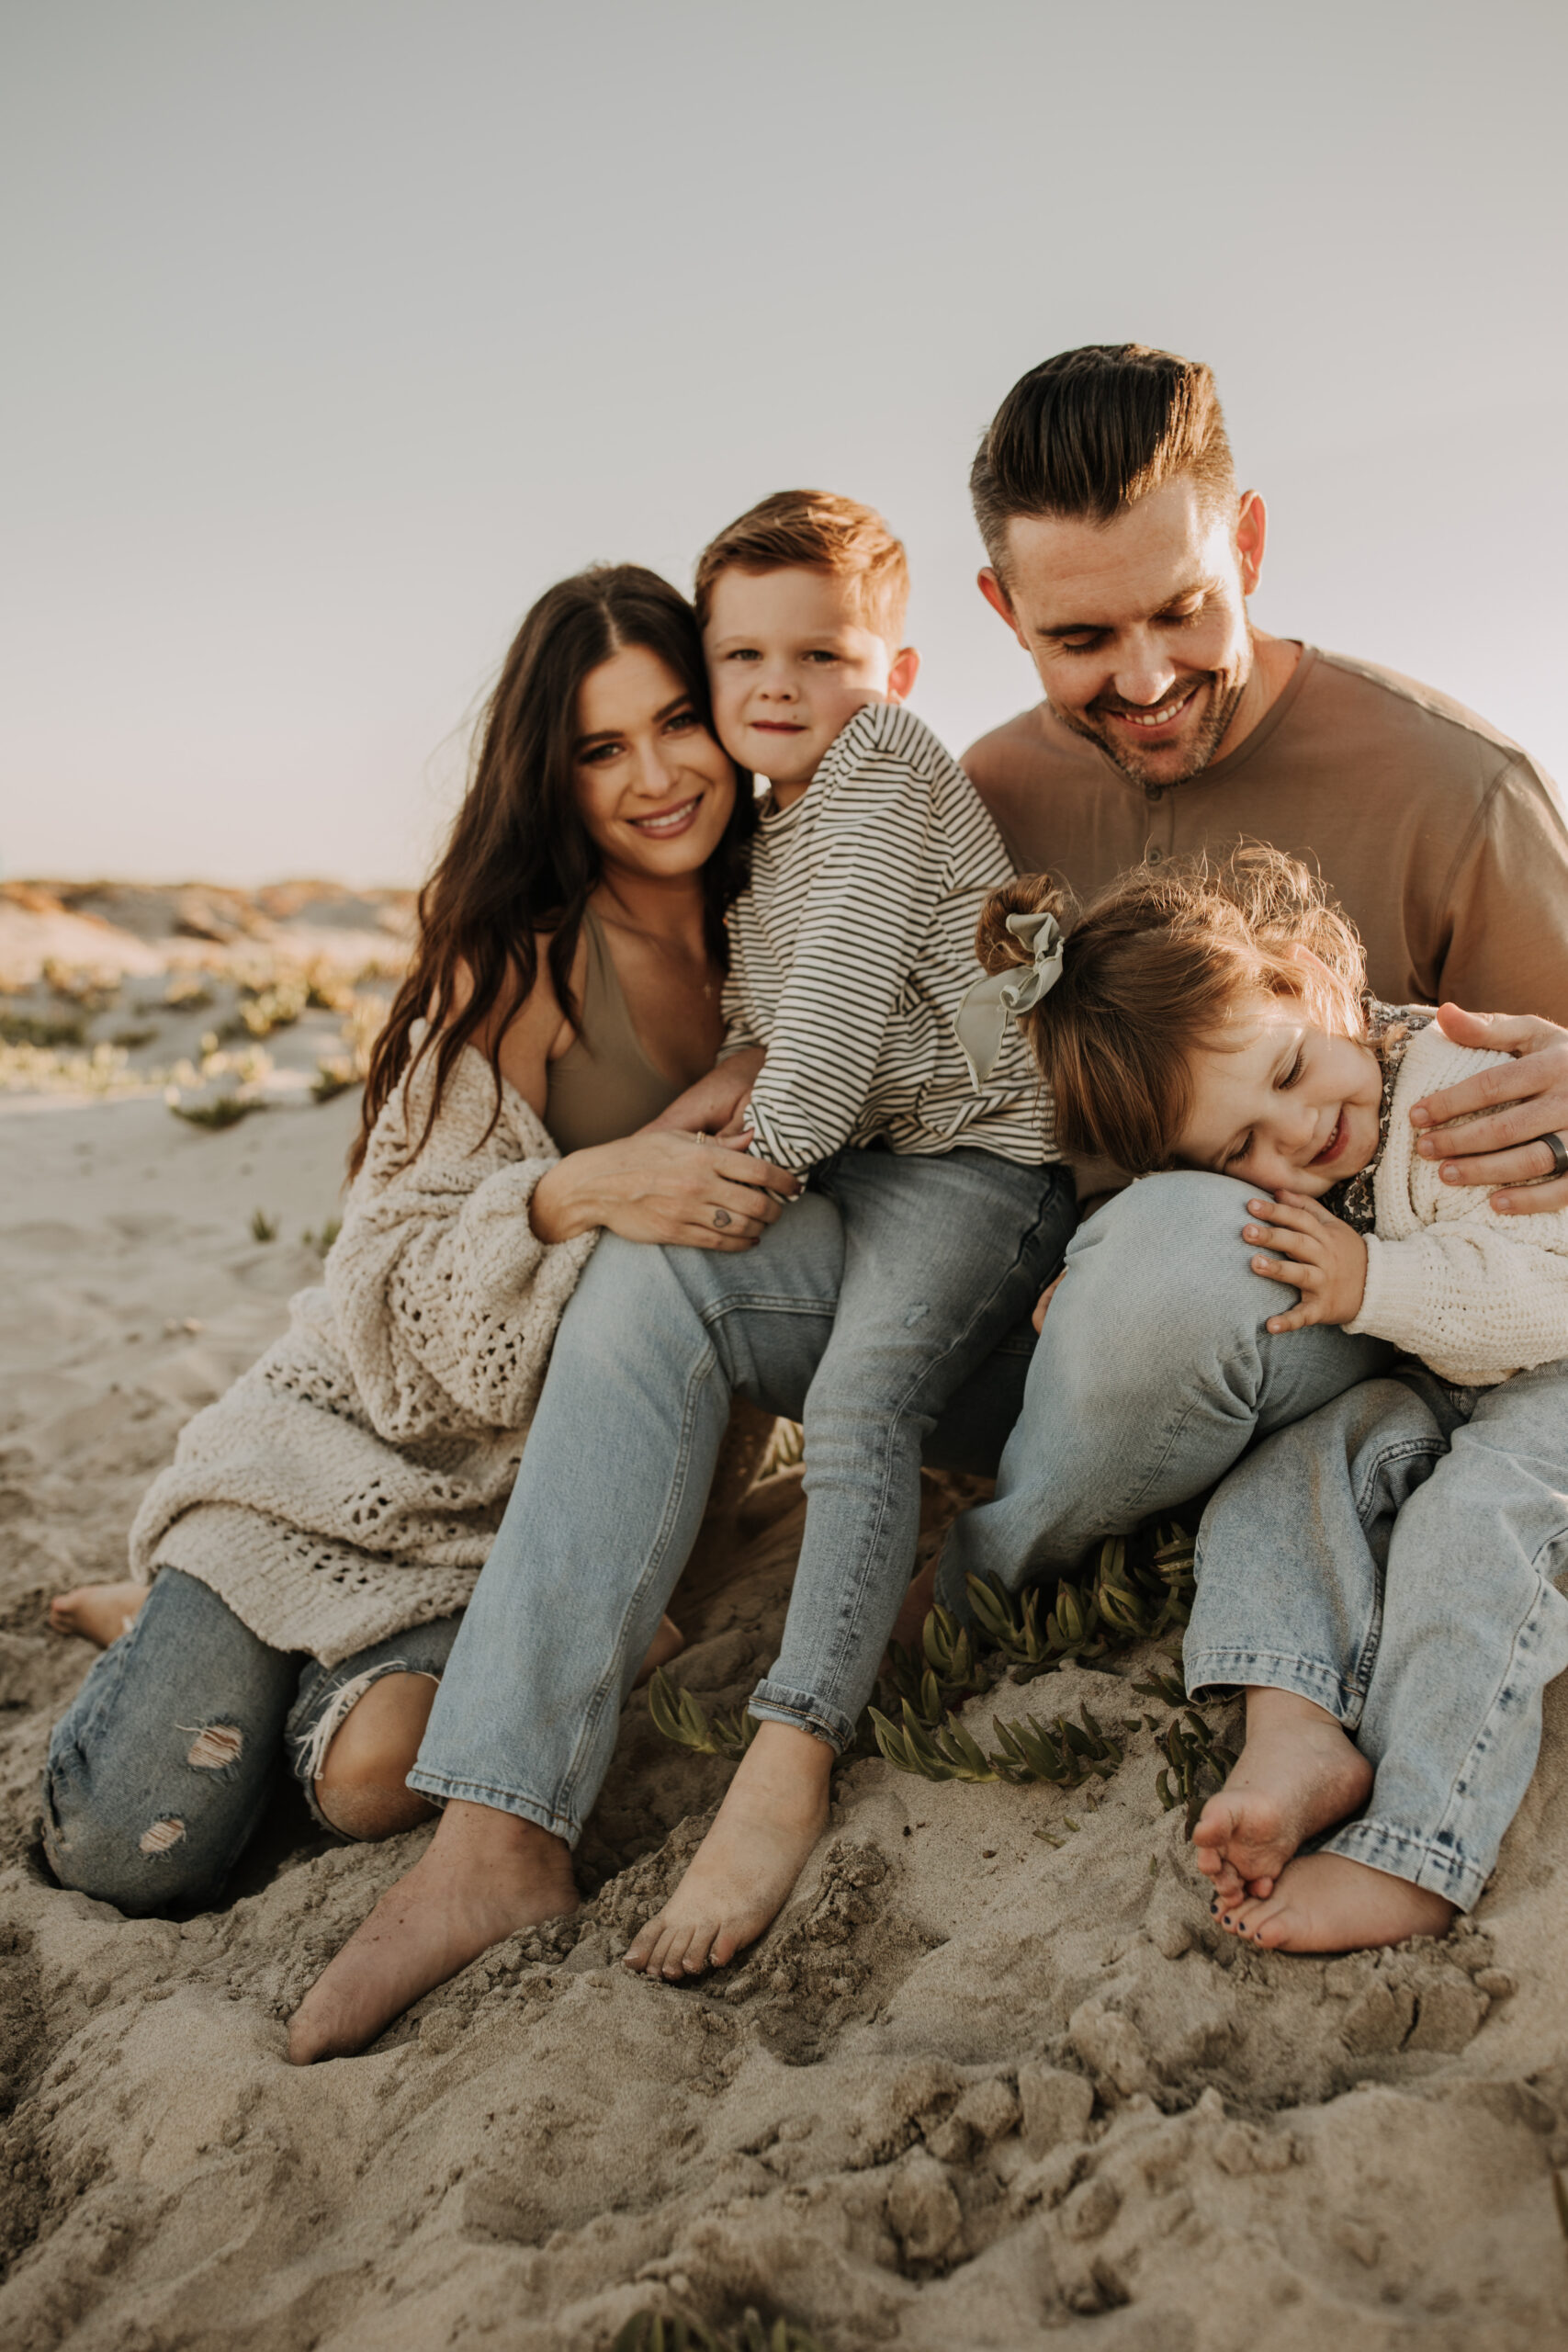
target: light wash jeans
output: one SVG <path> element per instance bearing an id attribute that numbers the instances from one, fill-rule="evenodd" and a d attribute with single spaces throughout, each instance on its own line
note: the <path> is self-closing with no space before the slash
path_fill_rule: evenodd
<path id="1" fill-rule="evenodd" d="M 1092 1543 L 1208 1492 L 1259 1437 L 1295 1420 L 1395 1361 L 1388 1344 L 1323 1325 L 1276 1336 L 1263 1329 L 1267 1317 L 1295 1303 L 1296 1292 L 1256 1275 L 1242 1232 L 1256 1189 L 1209 1172 L 1168 1172 L 1134 1182 L 1077 1229 L 1030 1367 L 1022 1409 L 1002 1455 L 994 1498 L 957 1521 L 942 1554 L 937 1598 L 964 1622 L 971 1622 L 965 1575 L 993 1576 L 1010 1589 L 1071 1568 Z"/>
<path id="2" fill-rule="evenodd" d="M 1075 1216 L 1071 1178 L 1060 1168 L 1023 1170 L 976 1150 L 925 1160 L 867 1150 L 842 1154 L 747 1254 L 601 1242 L 563 1318 L 512 1499 L 460 1633 L 409 1785 L 438 1799 L 461 1798 L 513 1812 L 575 1843 L 608 1770 L 622 1703 L 690 1552 L 735 1394 L 806 1423 L 809 1529 L 780 1658 L 754 1698 L 755 1710 L 848 1743 L 913 1566 L 920 1444 L 964 1374 L 979 1364 L 980 1410 L 970 1399 L 954 1419 L 957 1449 L 974 1442 L 991 1398 L 993 1443 L 1017 1403 L 1021 1354 L 995 1352 L 1057 1266 Z"/>
<path id="3" fill-rule="evenodd" d="M 1559 1362 L 1483 1390 L 1454 1390 L 1416 1364 L 1357 1388 L 1261 1444 L 1213 1497 L 1200 1531 L 1197 1599 L 1183 1650 L 1189 1691 L 1219 1682 L 1289 1690 L 1315 1702 L 1340 1722 L 1375 1770 L 1366 1810 L 1318 1844 L 1471 1908 L 1478 1899 L 1537 1763 L 1544 1685 L 1568 1667 L 1568 1604 L 1551 1580 L 1568 1562 L 1568 1363 Z"/>
<path id="4" fill-rule="evenodd" d="M 311 1814 L 324 1828 L 311 1787 L 331 1738 L 359 1695 L 384 1674 L 415 1672 L 440 1679 L 459 1620 L 447 1616 L 372 1645 L 329 1670 L 314 1659 L 265 1645 L 207 1585 L 177 1569 L 164 1567 L 130 1628 L 96 1661 L 51 1736 L 44 1783 L 44 1848 L 59 1883 L 140 1917 L 213 1900 L 258 1825 L 285 1758 L 303 1787 Z"/>

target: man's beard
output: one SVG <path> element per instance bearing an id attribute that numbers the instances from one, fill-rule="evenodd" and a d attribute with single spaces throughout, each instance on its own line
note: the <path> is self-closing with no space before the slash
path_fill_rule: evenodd
<path id="1" fill-rule="evenodd" d="M 1207 767 L 1214 756 L 1244 695 L 1246 680 L 1234 678 L 1228 686 L 1221 687 L 1220 673 L 1210 673 L 1193 684 L 1211 687 L 1210 706 L 1185 762 L 1177 774 L 1162 773 L 1140 755 L 1134 745 L 1124 745 L 1120 738 L 1113 739 L 1105 726 L 1066 712 L 1055 704 L 1051 707 L 1068 729 L 1098 745 L 1128 779 L 1141 786 L 1171 786 L 1190 780 Z"/>

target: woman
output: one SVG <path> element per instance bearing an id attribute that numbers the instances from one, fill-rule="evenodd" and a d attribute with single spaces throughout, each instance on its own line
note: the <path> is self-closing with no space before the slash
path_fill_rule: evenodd
<path id="1" fill-rule="evenodd" d="M 722 1250 L 750 1249 L 797 1184 L 787 1172 L 678 1127 L 682 1092 L 710 1069 L 720 1040 L 725 908 L 742 877 L 752 802 L 711 732 L 699 638 L 686 602 L 653 573 L 630 566 L 589 571 L 552 588 L 524 620 L 483 720 L 472 782 L 420 908 L 418 946 L 371 1063 L 343 1228 L 318 1287 L 294 1300 L 289 1331 L 227 1396 L 191 1423 L 137 1516 L 130 1548 L 142 1585 L 68 1597 L 68 1609 L 126 1629 L 96 1664 L 52 1737 L 45 1787 L 45 1850 L 60 1882 L 140 1914 L 211 1898 L 254 1830 L 283 1751 L 321 1821 L 351 1838 L 379 1838 L 413 1826 L 428 1806 L 404 1786 L 459 1617 L 507 1504 L 558 1322 L 600 1231 Z M 650 1656 L 667 1655 L 680 1639 L 665 1620 Z"/>

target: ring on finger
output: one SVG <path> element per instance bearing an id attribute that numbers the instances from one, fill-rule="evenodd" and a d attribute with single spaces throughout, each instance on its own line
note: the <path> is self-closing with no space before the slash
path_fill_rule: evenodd
<path id="1" fill-rule="evenodd" d="M 1568 1146 L 1560 1133 L 1551 1130 L 1533 1139 L 1545 1144 L 1551 1152 L 1552 1163 L 1551 1173 L 1552 1180 L 1568 1176 Z"/>

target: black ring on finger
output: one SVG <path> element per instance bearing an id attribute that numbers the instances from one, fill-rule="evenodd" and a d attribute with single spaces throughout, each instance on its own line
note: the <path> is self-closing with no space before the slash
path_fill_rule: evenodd
<path id="1" fill-rule="evenodd" d="M 1551 1179 L 1559 1179 L 1568 1175 L 1568 1147 L 1560 1132 L 1551 1131 L 1533 1139 L 1546 1144 L 1552 1157 Z M 1544 1177 L 1541 1181 L 1550 1181 Z"/>

